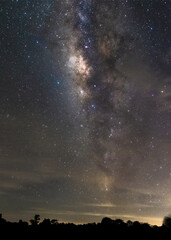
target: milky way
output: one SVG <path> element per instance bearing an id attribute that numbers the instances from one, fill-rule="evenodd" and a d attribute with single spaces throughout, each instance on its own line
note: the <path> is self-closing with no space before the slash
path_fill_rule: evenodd
<path id="1" fill-rule="evenodd" d="M 125 55 L 129 55 L 131 51 L 135 51 L 136 40 L 132 33 L 124 28 L 124 22 L 119 15 L 114 9 L 120 8 L 120 3 L 111 1 L 98 4 L 92 1 L 77 1 L 72 14 L 67 15 L 66 23 L 68 30 L 69 35 L 64 46 L 65 50 L 67 46 L 66 67 L 66 71 L 68 70 L 70 74 L 70 80 L 75 92 L 81 105 L 80 115 L 83 110 L 86 123 L 89 129 L 89 139 L 91 146 L 91 158 L 96 164 L 97 168 L 105 179 L 113 177 L 112 185 L 117 181 L 124 181 L 127 186 L 127 178 L 130 177 L 131 183 L 139 176 L 139 180 L 135 180 L 141 182 L 145 177 L 138 174 L 142 171 L 142 167 L 149 158 L 146 153 L 151 154 L 152 150 L 148 147 L 152 145 L 154 132 L 153 127 L 158 114 L 158 107 L 156 103 L 156 98 L 152 96 L 152 90 L 153 86 L 147 86 L 148 82 L 142 87 L 137 83 L 120 68 Z M 139 75 L 137 74 L 137 81 L 139 81 Z M 71 23 L 68 27 L 67 20 Z M 151 163 L 148 163 L 151 169 Z"/>
<path id="2" fill-rule="evenodd" d="M 171 171 L 169 138 L 170 128 L 170 59 L 171 53 L 170 34 L 170 15 L 171 5 L 170 1 L 156 0 L 146 1 L 122 0 L 85 0 L 27 1 L 13 0 L 0 3 L 0 10 L 2 14 L 1 31 L 2 46 L 1 55 L 1 86 L 0 90 L 1 102 L 0 119 L 1 123 L 0 150 L 1 155 L 0 166 L 0 193 L 2 210 L 10 219 L 28 218 L 37 213 L 45 217 L 55 217 L 62 221 L 84 222 L 93 221 L 99 221 L 103 216 L 144 221 L 161 225 L 162 218 L 169 213 L 171 207 L 170 198 Z"/>

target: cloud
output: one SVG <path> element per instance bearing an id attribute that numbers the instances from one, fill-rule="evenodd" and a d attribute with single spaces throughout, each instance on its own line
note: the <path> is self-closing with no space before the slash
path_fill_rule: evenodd
<path id="1" fill-rule="evenodd" d="M 90 220 L 88 221 L 91 222 L 91 220 L 97 220 L 97 222 L 101 222 L 102 218 L 107 217 L 109 217 L 113 219 L 122 219 L 125 221 L 130 220 L 134 221 L 147 222 L 151 224 L 161 225 L 163 220 L 161 217 L 141 216 L 129 214 L 114 214 L 106 212 L 99 212 L 99 213 L 92 211 L 94 212 L 89 211 L 85 212 L 69 211 L 57 211 L 49 210 L 42 208 L 34 208 L 36 209 L 29 210 L 28 213 L 32 215 L 36 214 L 40 214 L 40 216 L 44 217 L 49 216 L 47 217 L 51 216 L 51 218 L 56 218 L 60 221 L 59 222 L 63 221 L 63 219 L 70 219 L 75 222 L 79 224 L 87 223 L 86 222 L 84 219 Z M 82 223 L 81 221 L 77 222 L 77 219 L 83 219 Z M 65 220 L 64 220 L 64 222 L 69 222 Z"/>
<path id="2" fill-rule="evenodd" d="M 111 202 L 107 202 L 105 203 L 94 203 L 86 204 L 87 206 L 94 207 L 107 208 L 114 208 L 118 206 L 115 204 L 109 203 Z"/>

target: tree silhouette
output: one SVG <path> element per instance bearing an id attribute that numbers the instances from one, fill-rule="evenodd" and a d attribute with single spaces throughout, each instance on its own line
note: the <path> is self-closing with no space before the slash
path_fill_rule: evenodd
<path id="1" fill-rule="evenodd" d="M 117 225 L 124 225 L 124 221 L 122 219 L 118 219 L 113 222 Z"/>
<path id="2" fill-rule="evenodd" d="M 106 225 L 112 224 L 113 222 L 114 221 L 110 218 L 106 217 L 102 219 L 101 224 Z"/>
<path id="3" fill-rule="evenodd" d="M 129 221 L 128 219 L 127 224 L 128 227 L 132 227 L 133 225 L 133 223 L 130 219 Z"/>
<path id="4" fill-rule="evenodd" d="M 32 218 L 30 221 L 30 222 L 32 226 L 37 226 L 39 224 L 40 220 L 40 215 L 35 215 L 33 220 Z"/>
<path id="5" fill-rule="evenodd" d="M 52 219 L 51 222 L 52 225 L 57 225 L 58 224 L 58 220 L 56 219 Z"/>
<path id="6" fill-rule="evenodd" d="M 43 223 L 40 223 L 40 225 L 45 226 L 50 226 L 51 224 L 51 223 L 50 219 L 45 219 L 41 222 Z"/>
<path id="7" fill-rule="evenodd" d="M 168 228 L 171 229 L 171 215 L 167 215 L 169 216 L 165 216 L 163 220 L 163 226 Z"/>
<path id="8" fill-rule="evenodd" d="M 0 223 L 1 225 L 6 223 L 6 220 L 3 218 L 1 212 L 0 215 Z"/>
<path id="9" fill-rule="evenodd" d="M 19 223 L 19 226 L 23 227 L 27 227 L 28 225 L 28 223 L 22 220 L 19 220 L 18 225 Z"/>
<path id="10" fill-rule="evenodd" d="M 171 215 L 166 216 L 163 220 L 163 224 L 161 227 L 157 226 L 152 226 L 146 223 L 141 223 L 137 221 L 133 222 L 129 220 L 126 222 L 121 219 L 116 219 L 114 220 L 108 217 L 104 217 L 100 223 L 91 223 L 76 225 L 72 223 L 58 223 L 58 220 L 54 219 L 46 219 L 46 218 L 42 221 L 40 221 L 40 215 L 35 215 L 33 219 L 30 220 L 31 226 L 26 222 L 19 220 L 19 222 L 11 222 L 4 220 L 1 213 L 0 216 L 0 227 L 1 233 L 7 235 L 8 233 L 12 235 L 9 239 L 14 237 L 14 235 L 19 236 L 19 234 L 23 233 L 31 239 L 36 238 L 38 239 L 47 236 L 61 234 L 65 240 L 65 238 L 71 238 L 76 236 L 80 237 L 77 239 L 82 239 L 82 237 L 88 238 L 95 234 L 96 238 L 100 238 L 104 232 L 106 239 L 110 238 L 112 234 L 116 234 L 119 238 L 124 239 L 137 239 L 137 236 L 141 236 L 142 239 L 155 239 L 159 238 L 162 239 L 166 239 L 166 236 L 171 233 Z"/>

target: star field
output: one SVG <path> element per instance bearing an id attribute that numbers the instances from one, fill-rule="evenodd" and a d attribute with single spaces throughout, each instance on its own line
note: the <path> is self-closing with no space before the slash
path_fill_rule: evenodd
<path id="1" fill-rule="evenodd" d="M 35 214 L 39 214 L 43 217 L 56 218 L 60 221 L 80 223 L 99 221 L 105 216 L 109 217 L 143 221 L 160 225 L 164 216 L 171 212 L 171 192 L 170 188 L 171 178 L 170 145 L 170 86 L 171 70 L 170 66 L 171 48 L 171 20 L 170 16 L 171 6 L 170 0 L 151 0 L 147 1 L 121 0 L 62 0 L 33 0 L 29 1 L 13 0 L 2 0 L 0 4 L 0 41 L 1 45 L 0 54 L 0 105 L 0 211 L 10 219 L 15 220 L 22 218 L 28 220 Z"/>

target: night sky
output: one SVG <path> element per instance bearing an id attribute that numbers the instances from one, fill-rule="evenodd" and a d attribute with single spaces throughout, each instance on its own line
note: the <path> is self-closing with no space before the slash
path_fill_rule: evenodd
<path id="1" fill-rule="evenodd" d="M 171 66 L 171 0 L 0 0 L 0 211 L 6 219 L 14 221 L 31 219 L 35 214 L 40 214 L 41 218 L 56 218 L 60 221 L 77 223 L 98 222 L 104 217 L 117 218 L 135 220 L 161 225 L 163 217 L 171 212 L 171 169 L 169 132 L 170 134 Z"/>

